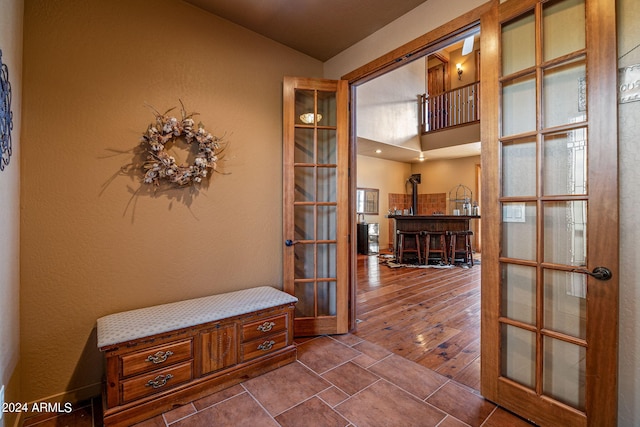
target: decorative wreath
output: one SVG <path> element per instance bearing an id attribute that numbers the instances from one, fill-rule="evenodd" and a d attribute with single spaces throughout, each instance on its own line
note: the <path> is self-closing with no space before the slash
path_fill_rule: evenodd
<path id="1" fill-rule="evenodd" d="M 185 186 L 200 182 L 209 175 L 210 170 L 215 171 L 217 162 L 222 149 L 222 138 L 217 137 L 206 131 L 202 123 L 198 124 L 197 129 L 194 128 L 195 123 L 192 117 L 198 113 L 187 113 L 182 105 L 182 116 L 180 120 L 167 114 L 174 109 L 173 108 L 162 114 L 155 112 L 156 118 L 155 123 L 150 124 L 147 130 L 143 135 L 142 142 L 148 154 L 147 158 L 143 165 L 145 171 L 144 183 L 159 186 L 162 180 L 180 186 Z M 178 166 L 174 157 L 165 151 L 165 146 L 182 137 L 190 145 L 195 141 L 198 145 L 198 152 L 192 165 L 183 164 Z"/>

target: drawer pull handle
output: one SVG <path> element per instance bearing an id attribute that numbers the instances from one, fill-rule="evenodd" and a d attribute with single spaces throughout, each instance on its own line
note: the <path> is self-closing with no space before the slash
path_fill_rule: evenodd
<path id="1" fill-rule="evenodd" d="M 154 388 L 155 389 L 160 388 L 166 385 L 167 383 L 174 376 L 171 374 L 167 374 L 166 376 L 164 375 L 159 375 L 153 380 L 149 380 L 147 384 L 145 386 Z"/>
<path id="2" fill-rule="evenodd" d="M 170 356 L 174 354 L 172 351 L 162 352 L 164 351 L 159 351 L 153 355 L 148 356 L 146 360 L 155 364 L 159 364 L 165 362 L 168 358 Z"/>
<path id="3" fill-rule="evenodd" d="M 275 341 L 271 340 L 270 341 L 266 341 L 261 344 L 257 347 L 258 350 L 267 351 L 272 349 L 275 343 Z"/>
<path id="4" fill-rule="evenodd" d="M 276 324 L 275 322 L 264 322 L 264 323 L 258 326 L 257 329 L 257 330 L 265 333 L 271 331 Z"/>

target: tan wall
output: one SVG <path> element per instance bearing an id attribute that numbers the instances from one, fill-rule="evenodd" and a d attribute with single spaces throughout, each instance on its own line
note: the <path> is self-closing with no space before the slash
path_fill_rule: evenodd
<path id="1" fill-rule="evenodd" d="M 31 0 L 25 4 L 24 111 L 22 194 L 22 334 L 23 400 L 48 398 L 69 390 L 81 389 L 72 398 L 95 392 L 101 379 L 100 353 L 96 350 L 95 319 L 113 312 L 267 284 L 281 287 L 282 217 L 282 80 L 285 75 L 321 77 L 322 63 L 177 0 L 110 0 L 66 1 Z M 209 187 L 197 193 L 185 188 L 153 195 L 146 191 L 136 192 L 140 186 L 139 176 L 112 176 L 133 159 L 131 153 L 116 155 L 111 150 L 126 152 L 136 146 L 153 117 L 146 103 L 162 111 L 178 105 L 180 99 L 209 130 L 230 140 L 223 165 L 228 175 L 215 174 Z"/>
<path id="2" fill-rule="evenodd" d="M 385 218 L 390 207 L 388 203 L 388 193 L 403 193 L 411 191 L 410 187 L 404 185 L 411 174 L 411 164 L 387 160 L 366 156 L 357 156 L 357 187 L 374 188 L 379 189 L 379 215 L 366 215 L 365 219 L 369 223 L 379 223 L 379 242 L 381 250 L 389 247 L 389 219 Z"/>
<path id="3" fill-rule="evenodd" d="M 640 208 L 640 199 L 639 195 L 640 181 L 640 124 L 638 120 L 640 109 L 640 101 L 619 105 L 620 211 L 621 217 L 620 239 L 620 311 L 619 382 L 619 426 L 626 427 L 637 426 L 640 419 L 640 323 L 639 319 L 640 307 L 640 252 L 639 248 L 640 236 L 640 229 L 637 225 Z M 640 63 L 640 49 L 637 45 L 640 41 L 640 3 L 636 0 L 617 0 L 618 29 L 618 45 L 619 67 L 625 67 Z"/>
<path id="4" fill-rule="evenodd" d="M 419 193 L 446 193 L 448 210 L 447 213 L 451 213 L 452 208 L 449 202 L 449 194 L 451 190 L 461 184 L 469 188 L 473 193 L 473 200 L 477 200 L 476 183 L 476 165 L 480 164 L 480 156 L 467 157 L 455 159 L 426 161 L 424 162 L 413 164 L 412 173 L 421 173 L 421 183 L 419 189 Z"/>
<path id="5" fill-rule="evenodd" d="M 380 248 L 388 248 L 388 220 L 384 217 L 389 209 L 388 198 L 388 193 L 405 194 L 411 194 L 411 187 L 405 182 L 411 174 L 421 174 L 421 182 L 418 186 L 418 194 L 424 194 L 445 193 L 447 198 L 448 214 L 451 210 L 448 200 L 450 190 L 460 184 L 467 186 L 473 191 L 473 199 L 477 199 L 476 188 L 476 167 L 480 162 L 480 156 L 446 160 L 428 161 L 412 164 L 381 159 L 365 156 L 357 156 L 357 187 L 376 188 L 380 189 L 380 216 L 366 215 L 367 223 L 380 222 Z"/>
<path id="6" fill-rule="evenodd" d="M 22 68 L 22 24 L 23 2 L 19 0 L 0 0 L 0 47 L 2 55 L 1 62 L 7 66 L 9 81 L 11 88 L 11 110 L 13 114 L 13 130 L 11 135 L 12 153 L 9 164 L 0 173 L 0 387 L 5 386 L 5 402 L 19 401 L 20 359 L 20 318 L 19 305 L 20 283 L 20 178 L 21 144 Z M 15 418 L 14 414 L 6 413 L 0 421 L 0 425 L 10 425 Z"/>

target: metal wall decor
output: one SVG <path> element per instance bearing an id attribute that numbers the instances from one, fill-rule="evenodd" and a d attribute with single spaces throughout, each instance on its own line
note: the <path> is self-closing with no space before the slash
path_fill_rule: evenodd
<path id="1" fill-rule="evenodd" d="M 11 86 L 9 80 L 8 66 L 2 62 L 2 52 L 0 49 L 0 171 L 2 171 L 9 163 L 12 151 L 11 138 L 11 133 L 13 126 L 12 117 L 13 119 L 13 114 L 11 110 Z"/>
<path id="2" fill-rule="evenodd" d="M 618 97 L 619 103 L 627 103 L 636 101 L 640 101 L 640 63 L 619 69 L 618 84 Z"/>

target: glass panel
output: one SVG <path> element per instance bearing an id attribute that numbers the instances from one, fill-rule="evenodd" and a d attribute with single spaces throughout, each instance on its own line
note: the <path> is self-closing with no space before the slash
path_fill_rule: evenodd
<path id="1" fill-rule="evenodd" d="M 513 135 L 536 130 L 536 100 L 535 75 L 529 75 L 518 79 L 504 83 L 502 90 L 502 136 Z"/>
<path id="2" fill-rule="evenodd" d="M 587 213 L 587 206 L 586 201 L 568 201 L 566 202 L 544 202 L 544 261 L 552 263 L 576 266 L 586 266 Z"/>
<path id="3" fill-rule="evenodd" d="M 586 275 L 579 273 L 573 273 L 564 271 L 550 270 L 545 270 L 544 275 L 544 324 L 545 328 L 561 332 L 576 337 L 586 339 Z"/>
<path id="4" fill-rule="evenodd" d="M 531 388 L 535 388 L 535 334 L 529 331 L 510 325 L 502 325 L 501 332 L 502 349 L 501 356 L 502 360 L 501 365 L 501 371 L 502 375 Z"/>
<path id="5" fill-rule="evenodd" d="M 336 244 L 332 243 L 328 244 L 317 244 L 317 278 L 336 278 Z"/>
<path id="6" fill-rule="evenodd" d="M 586 350 L 585 348 L 548 337 L 544 337 L 543 389 L 543 392 L 555 399 L 581 410 L 585 410 L 585 384 Z"/>
<path id="7" fill-rule="evenodd" d="M 521 17 L 502 26 L 502 75 L 505 76 L 518 71 L 531 67 L 535 65 L 535 16 L 533 11 Z"/>
<path id="8" fill-rule="evenodd" d="M 297 163 L 314 163 L 314 130 L 306 128 L 295 128 L 295 139 L 294 162 Z"/>
<path id="9" fill-rule="evenodd" d="M 544 60 L 550 60 L 585 48 L 585 4 L 584 0 L 562 0 L 560 1 L 551 1 L 543 5 L 543 44 Z"/>
<path id="10" fill-rule="evenodd" d="M 317 240 L 336 240 L 336 226 L 337 222 L 336 213 L 336 206 L 317 206 L 318 216 L 318 233 Z"/>
<path id="11" fill-rule="evenodd" d="M 535 138 L 519 140 L 502 144 L 502 174 L 503 196 L 536 196 L 536 142 Z"/>
<path id="12" fill-rule="evenodd" d="M 314 217 L 314 207 L 306 205 L 304 206 L 294 206 L 294 240 L 313 240 L 315 235 L 314 230 L 315 230 Z"/>
<path id="13" fill-rule="evenodd" d="M 295 265 L 294 266 L 294 278 L 298 279 L 315 278 L 314 265 L 314 244 L 310 244 L 298 243 L 294 248 Z"/>
<path id="14" fill-rule="evenodd" d="M 295 95 L 295 117 L 296 125 L 303 125 L 308 124 L 308 118 L 311 117 L 311 124 L 313 124 L 313 115 L 315 111 L 315 91 L 311 90 L 296 90 Z M 311 114 L 311 116 L 307 115 Z"/>
<path id="15" fill-rule="evenodd" d="M 509 264 L 502 265 L 502 315 L 506 317 L 533 325 L 536 323 L 536 269 L 533 267 Z"/>
<path id="16" fill-rule="evenodd" d="M 579 60 L 549 69 L 544 71 L 543 87 L 544 126 L 547 128 L 565 124 L 582 122 L 587 119 L 586 92 L 586 63 L 584 59 Z"/>
<path id="17" fill-rule="evenodd" d="M 294 172 L 295 188 L 294 192 L 295 202 L 310 202 L 315 200 L 314 172 L 315 168 L 311 167 L 295 167 Z"/>
<path id="18" fill-rule="evenodd" d="M 335 316 L 337 311 L 336 308 L 336 282 L 318 282 L 317 286 L 318 288 L 318 316 Z"/>
<path id="19" fill-rule="evenodd" d="M 336 202 L 337 173 L 337 169 L 334 167 L 329 168 L 318 168 L 318 183 L 317 194 L 319 202 Z"/>
<path id="20" fill-rule="evenodd" d="M 525 203 L 518 203 L 503 203 L 502 246 L 502 256 L 525 260 L 536 260 L 536 204 L 531 202 Z"/>
<path id="21" fill-rule="evenodd" d="M 299 300 L 295 306 L 295 317 L 313 317 L 315 314 L 315 297 L 314 282 L 305 282 L 303 283 L 297 282 L 294 287 L 294 294 Z"/>
<path id="22" fill-rule="evenodd" d="M 587 128 L 582 128 L 571 131 L 548 135 L 544 137 L 543 148 L 543 194 L 548 195 L 569 195 L 586 194 L 587 190 Z"/>
<path id="23" fill-rule="evenodd" d="M 317 121 L 319 126 L 336 126 L 336 113 L 337 109 L 336 104 L 336 93 L 332 92 L 318 91 L 318 112 L 322 117 L 322 119 Z"/>
<path id="24" fill-rule="evenodd" d="M 336 131 L 331 129 L 318 129 L 318 164 L 337 164 L 337 144 Z"/>

